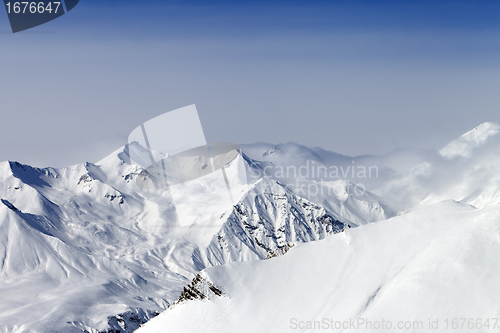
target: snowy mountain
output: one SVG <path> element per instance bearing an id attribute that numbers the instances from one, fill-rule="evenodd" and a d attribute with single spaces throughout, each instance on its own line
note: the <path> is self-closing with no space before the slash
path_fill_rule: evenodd
<path id="1" fill-rule="evenodd" d="M 398 332 L 430 332 L 451 330 L 461 332 L 500 332 L 500 312 L 497 304 L 500 294 L 500 262 L 496 256 L 500 251 L 499 151 L 500 147 L 500 124 L 485 123 L 462 136 L 420 163 L 405 174 L 390 177 L 374 191 L 399 211 L 399 216 L 349 229 L 317 242 L 302 243 L 290 249 L 286 255 L 266 261 L 252 261 L 232 263 L 203 270 L 189 286 L 193 297 L 179 300 L 175 305 L 139 329 L 137 333 L 176 332 L 310 332 L 318 330 L 329 330 L 335 332 L 377 331 Z M 205 285 L 211 285 L 219 291 L 219 296 L 210 292 Z M 264 157 L 274 154 L 279 150 L 271 148 Z M 273 164 L 281 163 L 276 159 Z"/>
<path id="2" fill-rule="evenodd" d="M 237 195 L 240 199 L 235 206 L 215 206 L 210 202 L 200 202 L 194 211 L 201 212 L 195 222 L 186 226 L 178 223 L 171 195 L 164 189 L 148 189 L 137 186 L 136 179 L 142 176 L 144 169 L 127 163 L 127 147 L 123 147 L 96 164 L 88 163 L 61 169 L 39 169 L 13 162 L 0 163 L 0 291 L 2 298 L 0 305 L 0 332 L 94 332 L 115 329 L 130 332 L 175 301 L 187 283 L 202 269 L 235 261 L 262 259 L 282 254 L 297 243 L 319 240 L 348 228 L 349 221 L 306 199 L 298 196 L 290 189 L 269 178 L 260 179 Z M 207 220 L 208 209 L 219 213 Z M 227 174 L 232 175 L 230 165 Z"/>
<path id="3" fill-rule="evenodd" d="M 265 166 L 272 167 L 265 173 L 270 176 L 277 176 L 281 178 L 289 178 L 293 181 L 298 177 L 317 181 L 321 180 L 334 182 L 340 180 L 346 180 L 355 184 L 363 184 L 367 191 L 372 191 L 382 186 L 388 181 L 405 174 L 413 167 L 424 161 L 433 152 L 421 149 L 400 149 L 381 156 L 371 155 L 349 156 L 325 150 L 319 147 L 311 148 L 291 142 L 272 145 L 274 144 L 260 143 L 241 145 L 246 155 L 255 161 L 259 161 Z M 280 173 L 280 168 L 284 168 L 284 172 Z M 294 170 L 297 176 L 294 178 Z"/>
<path id="4" fill-rule="evenodd" d="M 500 131 L 500 124 L 491 122 L 487 122 L 478 126 L 472 130 L 464 134 L 439 151 L 440 155 L 446 158 L 462 157 L 466 158 L 470 158 L 477 154 L 477 150 L 488 144 L 498 143 Z"/>
<path id="5" fill-rule="evenodd" d="M 410 209 L 419 205 L 426 205 L 436 203 L 443 200 L 451 199 L 480 208 L 500 203 L 500 124 L 494 123 L 483 123 L 452 142 L 435 154 L 410 170 L 406 175 L 393 179 L 373 192 L 390 201 L 392 206 L 399 210 Z"/>
<path id="6" fill-rule="evenodd" d="M 219 290 L 222 296 L 191 300 L 177 304 L 146 324 L 136 333 L 189 332 L 313 332 L 319 330 L 338 332 L 441 332 L 449 330 L 460 332 L 500 332 L 498 300 L 500 296 L 500 262 L 497 257 L 500 252 L 500 206 L 481 209 L 451 201 L 446 201 L 427 207 L 423 207 L 405 215 L 347 230 L 317 242 L 305 243 L 294 247 L 284 256 L 265 261 L 248 261 L 207 268 L 199 276 Z"/>
<path id="7" fill-rule="evenodd" d="M 324 207 L 348 221 L 355 226 L 386 219 L 395 215 L 396 212 L 387 201 L 369 191 L 371 187 L 376 188 L 387 181 L 401 175 L 387 165 L 394 165 L 393 157 L 376 157 L 372 156 L 356 157 L 351 157 L 326 151 L 320 148 L 309 148 L 293 143 L 274 145 L 264 144 L 244 145 L 242 149 L 249 154 L 248 163 L 251 167 L 250 177 L 257 179 L 268 177 L 285 185 L 298 195 L 306 198 Z"/>
<path id="8" fill-rule="evenodd" d="M 0 332 L 131 332 L 168 308 L 164 313 L 141 328 L 142 332 L 156 332 L 161 325 L 183 332 L 236 331 L 237 323 L 244 323 L 249 332 L 262 330 L 273 332 L 287 331 L 290 316 L 307 320 L 335 314 L 337 318 L 379 317 L 386 312 L 414 319 L 428 314 L 421 298 L 434 299 L 443 308 L 435 313 L 448 315 L 454 305 L 440 303 L 446 298 L 461 300 L 457 290 L 468 280 L 482 302 L 479 306 L 470 293 L 465 293 L 464 301 L 476 305 L 476 313 L 466 306 L 457 308 L 456 314 L 498 315 L 486 294 L 496 297 L 498 290 L 490 287 L 492 279 L 498 277 L 495 264 L 480 274 L 480 270 L 498 246 L 498 206 L 500 199 L 499 141 L 500 124 L 486 123 L 465 134 L 439 152 L 400 151 L 384 156 L 351 157 L 290 143 L 278 145 L 260 144 L 243 146 L 243 152 L 226 167 L 227 184 L 235 184 L 244 165 L 248 183 L 221 191 L 236 201 L 207 199 L 205 195 L 214 189 L 213 179 L 207 177 L 195 184 L 187 183 L 175 194 L 171 188 L 156 186 L 154 169 L 130 164 L 132 150 L 135 160 L 147 160 L 149 152 L 132 145 L 124 146 L 97 163 L 87 163 L 60 169 L 40 169 L 14 162 L 0 162 Z M 204 160 L 183 156 L 183 165 L 199 171 L 206 167 Z M 400 294 L 415 301 L 413 313 Z M 434 281 L 452 281 L 451 291 L 441 284 L 433 285 Z M 483 258 L 478 258 L 474 248 L 487 252 Z M 203 313 L 203 321 L 187 320 Z M 223 318 L 224 327 L 213 318 Z M 181 325 L 184 319 L 190 322 L 183 329 Z M 435 203 L 452 199 L 458 202 Z"/>

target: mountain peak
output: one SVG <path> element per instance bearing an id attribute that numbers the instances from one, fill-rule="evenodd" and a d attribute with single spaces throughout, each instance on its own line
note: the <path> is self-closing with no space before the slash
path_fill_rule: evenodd
<path id="1" fill-rule="evenodd" d="M 500 135 L 500 124 L 493 122 L 485 122 L 476 127 L 472 130 L 462 135 L 458 138 L 440 150 L 440 154 L 444 157 L 449 158 L 460 156 L 465 157 L 470 157 L 474 149 L 485 144 L 487 142 L 493 137 Z"/>

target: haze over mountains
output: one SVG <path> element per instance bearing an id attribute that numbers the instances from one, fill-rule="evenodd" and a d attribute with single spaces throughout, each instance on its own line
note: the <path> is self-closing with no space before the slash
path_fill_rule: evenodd
<path id="1" fill-rule="evenodd" d="M 168 191 L 137 187 L 136 180 L 144 169 L 127 163 L 127 147 L 122 147 L 100 162 L 77 165 L 61 169 L 40 169 L 14 162 L 1 162 L 0 171 L 0 332 L 98 332 L 112 329 L 130 333 L 175 302 L 199 271 L 206 295 L 213 284 L 226 296 L 210 296 L 211 301 L 193 301 L 177 304 L 141 328 L 139 332 L 159 332 L 166 326 L 174 332 L 247 331 L 287 332 L 290 318 L 303 313 L 303 322 L 334 315 L 340 318 L 381 318 L 390 313 L 394 321 L 415 319 L 451 315 L 500 317 L 496 302 L 500 292 L 494 282 L 500 278 L 500 268 L 495 256 L 500 248 L 499 224 L 500 182 L 500 124 L 484 123 L 433 154 L 403 151 L 385 156 L 350 157 L 291 143 L 277 145 L 259 144 L 243 146 L 238 162 L 247 165 L 250 183 L 236 193 L 238 204 L 229 207 L 199 202 L 193 224 L 181 225 L 176 219 L 176 208 Z M 437 308 L 425 306 L 430 294 Z M 204 320 L 185 322 L 202 315 Z M 209 209 L 217 214 L 203 215 Z M 235 161 L 227 169 L 236 167 Z"/>

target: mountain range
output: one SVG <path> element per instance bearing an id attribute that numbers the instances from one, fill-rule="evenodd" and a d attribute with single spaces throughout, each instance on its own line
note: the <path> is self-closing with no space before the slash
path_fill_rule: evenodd
<path id="1" fill-rule="evenodd" d="M 165 326 L 176 332 L 288 331 L 291 325 L 317 321 L 328 315 L 337 318 L 387 318 L 416 321 L 421 318 L 457 315 L 500 317 L 495 301 L 500 294 L 493 281 L 500 277 L 500 269 L 494 256 L 499 248 L 500 156 L 500 124 L 484 123 L 436 152 L 402 150 L 383 156 L 351 157 L 292 143 L 242 145 L 242 154 L 227 166 L 228 175 L 242 163 L 247 170 L 248 184 L 234 193 L 237 203 L 230 206 L 201 200 L 190 211 L 193 221 L 183 225 L 178 219 L 180 212 L 168 190 L 137 186 L 146 169 L 129 163 L 128 146 L 122 147 L 97 163 L 86 163 L 60 169 L 32 167 L 15 162 L 0 162 L 0 332 L 132 332 L 150 320 L 139 332 L 159 332 Z M 439 308 L 424 306 L 431 296 Z M 459 300 L 470 305 L 454 306 Z M 202 316 L 203 320 L 188 320 Z"/>

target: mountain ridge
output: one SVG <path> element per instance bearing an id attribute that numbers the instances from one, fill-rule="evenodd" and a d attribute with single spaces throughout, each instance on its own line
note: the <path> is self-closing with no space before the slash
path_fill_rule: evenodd
<path id="1" fill-rule="evenodd" d="M 238 190 L 239 201 L 233 206 L 218 205 L 209 217 L 203 215 L 210 203 L 201 202 L 193 210 L 196 219 L 190 224 L 180 226 L 172 197 L 167 189 L 141 188 L 136 185 L 136 180 L 144 175 L 145 168 L 129 164 L 128 146 L 123 146 L 97 163 L 83 163 L 60 169 L 32 167 L 15 162 L 0 162 L 0 292 L 4 297 L 0 305 L 0 326 L 5 327 L 5 332 L 95 332 L 121 329 L 127 332 L 136 328 L 132 323 L 145 322 L 177 300 L 184 287 L 202 270 L 235 262 L 267 259 L 335 234 L 341 234 L 349 242 L 350 227 L 371 226 L 371 222 L 384 221 L 442 200 L 451 199 L 481 208 L 500 204 L 500 145 L 496 140 L 495 125 L 485 125 L 485 134 L 473 141 L 473 147 L 464 155 L 443 156 L 438 153 L 430 155 L 407 173 L 401 173 L 390 167 L 399 164 L 370 156 L 355 160 L 333 152 L 330 160 L 322 158 L 318 149 L 315 156 L 306 152 L 293 156 L 297 145 L 288 151 L 286 146 L 255 146 L 252 154 L 239 157 L 248 167 L 250 185 Z M 376 163 L 380 163 L 378 178 L 372 181 L 362 178 L 355 179 L 319 178 L 315 176 L 283 177 L 276 173 L 264 178 L 265 171 L 287 166 L 293 167 L 298 171 L 300 167 L 363 167 Z M 249 155 L 260 156 L 260 161 Z M 342 156 L 342 165 L 336 158 Z M 229 164 L 228 171 L 236 165 Z"/>
<path id="2" fill-rule="evenodd" d="M 164 190 L 139 189 L 134 182 L 142 171 L 140 167 L 129 165 L 124 161 L 122 148 L 103 160 L 101 165 L 87 163 L 60 169 L 31 167 L 14 162 L 0 164 L 0 198 L 0 228 L 3 232 L 0 244 L 0 289 L 6 303 L 0 304 L 0 323 L 8 332 L 101 331 L 119 328 L 122 319 L 144 321 L 176 300 L 185 285 L 203 268 L 238 260 L 264 259 L 295 242 L 317 240 L 348 226 L 317 205 L 297 196 L 283 186 L 270 179 L 262 179 L 249 189 L 253 194 L 234 207 L 221 208 L 223 213 L 214 227 L 193 225 L 181 228 L 175 223 L 172 201 Z M 239 225 L 241 230 L 250 226 L 246 233 L 235 232 L 234 225 Z M 274 219 L 275 223 L 267 224 L 262 230 L 259 226 Z M 253 219 L 245 220 L 241 215 L 242 211 Z M 295 228 L 308 236 L 296 236 Z M 81 299 L 82 303 L 72 303 L 73 298 Z M 224 243 L 234 250 L 225 251 Z M 27 314 L 25 308 L 37 309 Z M 42 307 L 39 299 L 47 299 Z M 285 236 L 281 242 L 282 229 Z M 264 206 L 254 202 L 265 202 Z M 275 207 L 268 211 L 264 207 Z"/>

